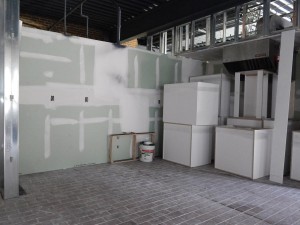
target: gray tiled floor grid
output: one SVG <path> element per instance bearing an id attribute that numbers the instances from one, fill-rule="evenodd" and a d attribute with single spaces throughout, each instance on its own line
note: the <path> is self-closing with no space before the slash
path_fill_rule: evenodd
<path id="1" fill-rule="evenodd" d="M 22 225 L 31 224 L 47 225 L 62 224 L 81 224 L 85 225 L 102 224 L 141 224 L 145 225 L 152 224 L 182 224 L 186 225 L 199 224 L 220 224 L 224 225 L 239 224 L 285 224 L 289 225 L 300 224 L 300 182 L 291 182 L 284 186 L 270 184 L 267 180 L 253 181 L 225 173 L 215 169 L 211 166 L 190 168 L 157 159 L 153 163 L 132 162 L 96 165 L 43 173 L 21 176 L 19 181 L 28 194 L 19 198 L 0 202 L 0 224 L 18 224 Z"/>

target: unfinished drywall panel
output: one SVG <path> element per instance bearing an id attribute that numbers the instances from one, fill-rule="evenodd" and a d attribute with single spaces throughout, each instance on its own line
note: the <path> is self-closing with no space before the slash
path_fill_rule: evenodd
<path id="1" fill-rule="evenodd" d="M 39 39 L 33 38 L 32 31 L 23 28 L 22 37 L 22 43 L 27 43 L 22 45 L 20 56 L 23 62 L 22 73 L 29 74 L 32 76 L 20 77 L 20 82 L 24 85 L 43 85 L 47 82 L 51 82 L 53 79 L 58 83 L 72 84 L 73 83 L 83 83 L 91 85 L 93 82 L 93 68 L 94 60 L 86 60 L 94 57 L 94 47 L 92 46 L 82 45 L 70 42 L 69 38 L 56 36 L 48 36 L 52 41 L 45 42 L 43 39 Z M 78 74 L 78 70 L 80 72 L 80 76 L 66 76 L 63 74 Z M 39 36 L 46 36 L 42 34 Z"/>
<path id="2" fill-rule="evenodd" d="M 172 83 L 181 77 L 181 70 L 182 59 L 155 54 L 145 51 L 115 46 L 114 44 L 75 37 L 66 37 L 60 34 L 28 28 L 24 28 L 24 36 L 21 43 L 20 72 L 20 173 L 26 174 L 73 167 L 86 164 L 103 163 L 108 162 L 108 135 L 113 133 L 128 132 L 157 132 L 157 148 L 159 152 L 161 142 L 162 126 L 162 86 L 166 83 Z M 117 153 L 116 157 L 123 157 Z"/>
<path id="3" fill-rule="evenodd" d="M 190 77 L 195 76 L 203 75 L 203 64 L 201 63 L 197 60 L 185 58 L 182 58 L 182 71 L 181 82 L 185 83 L 188 82 Z"/>
<path id="4" fill-rule="evenodd" d="M 159 88 L 163 88 L 164 84 L 180 83 L 181 81 L 182 72 L 181 70 L 183 62 L 183 61 L 168 55 L 161 55 L 158 60 L 159 68 Z"/>
<path id="5" fill-rule="evenodd" d="M 128 87 L 131 88 L 135 88 L 156 89 L 157 87 L 157 77 L 160 75 L 157 75 L 156 62 L 159 58 L 159 54 L 153 53 L 146 55 L 143 51 L 139 51 L 131 49 L 128 52 L 128 61 L 129 65 L 128 72 L 129 72 L 128 77 Z"/>
<path id="6" fill-rule="evenodd" d="M 25 174 L 50 170 L 68 168 L 78 165 L 100 163 L 106 163 L 108 158 L 107 151 L 102 150 L 107 147 L 107 138 L 104 134 L 111 132 L 112 124 L 109 119 L 109 111 L 108 107 L 100 107 L 88 108 L 83 111 L 81 107 L 61 107 L 55 110 L 48 110 L 41 106 L 21 105 L 20 109 L 22 113 L 20 117 L 21 124 L 20 131 L 22 138 L 20 142 L 21 150 L 20 170 L 22 174 Z"/>

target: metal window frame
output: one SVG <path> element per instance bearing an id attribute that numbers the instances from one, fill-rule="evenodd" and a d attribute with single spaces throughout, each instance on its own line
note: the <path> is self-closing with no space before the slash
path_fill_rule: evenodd
<path id="1" fill-rule="evenodd" d="M 176 45 L 176 53 L 180 53 L 185 51 L 188 51 L 192 49 L 191 45 L 192 41 L 192 31 L 193 33 L 192 27 L 192 23 L 190 20 L 189 22 L 176 26 L 175 43 L 176 41 L 175 47 Z M 183 51 L 183 45 L 182 47 L 183 37 L 183 29 L 184 25 L 186 29 L 185 36 L 185 50 Z"/>
<path id="2" fill-rule="evenodd" d="M 200 21 L 204 21 L 205 19 L 206 29 L 206 37 L 205 46 L 209 46 L 211 39 L 210 41 L 211 33 L 210 35 L 211 29 L 211 17 L 209 16 L 205 16 L 207 17 L 198 18 L 200 19 L 194 20 L 192 22 L 192 27 L 191 50 L 200 48 L 202 47 L 195 47 L 195 31 L 196 23 Z"/>

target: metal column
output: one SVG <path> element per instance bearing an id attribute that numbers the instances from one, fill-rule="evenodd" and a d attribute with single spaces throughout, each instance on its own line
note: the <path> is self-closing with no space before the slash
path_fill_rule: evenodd
<path id="1" fill-rule="evenodd" d="M 298 27 L 300 27 L 300 0 L 296 0 L 295 2 L 295 6 L 294 11 L 295 11 L 295 15 L 293 19 L 295 20 L 294 25 Z"/>
<path id="2" fill-rule="evenodd" d="M 270 31 L 270 0 L 264 0 L 263 15 L 263 22 L 264 20 L 263 25 L 263 35 L 269 35 Z"/>
<path id="3" fill-rule="evenodd" d="M 0 155 L 0 186 L 3 197 L 5 199 L 11 198 L 19 196 L 19 44 L 20 36 L 19 13 L 19 0 L 0 0 L 0 143 L 1 141 L 0 148 L 1 148 Z"/>
<path id="4" fill-rule="evenodd" d="M 117 14 L 118 12 L 117 19 L 117 44 L 120 45 L 121 35 L 121 18 L 122 14 L 121 7 L 119 6 L 117 6 Z"/>
<path id="5" fill-rule="evenodd" d="M 240 6 L 236 6 L 235 9 L 235 27 L 234 38 L 236 42 L 239 41 L 239 34 L 240 16 L 241 6 L 239 5 Z"/>
<path id="6" fill-rule="evenodd" d="M 226 36 L 227 22 L 227 13 L 228 12 L 224 11 L 223 16 L 223 41 L 225 44 L 226 40 Z"/>

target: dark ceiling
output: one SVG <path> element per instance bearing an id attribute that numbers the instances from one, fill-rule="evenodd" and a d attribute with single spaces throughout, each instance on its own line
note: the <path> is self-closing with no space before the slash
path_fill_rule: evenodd
<path id="1" fill-rule="evenodd" d="M 86 25 L 86 19 L 80 16 L 80 6 L 83 1 L 83 13 L 89 17 L 89 27 L 110 32 L 112 34 L 116 32 L 117 16 L 117 8 L 115 2 L 122 8 L 122 24 L 121 39 L 126 39 L 143 34 L 154 32 L 160 29 L 164 29 L 175 25 L 181 22 L 185 22 L 196 17 L 205 16 L 209 14 L 247 1 L 248 0 L 160 0 L 119 0 L 115 1 L 111 0 L 67 0 L 67 13 L 73 12 L 67 18 L 68 23 Z M 65 0 L 53 0 L 49 1 L 43 0 L 20 0 L 21 15 L 23 13 L 53 19 L 57 21 L 63 20 L 64 14 Z"/>

